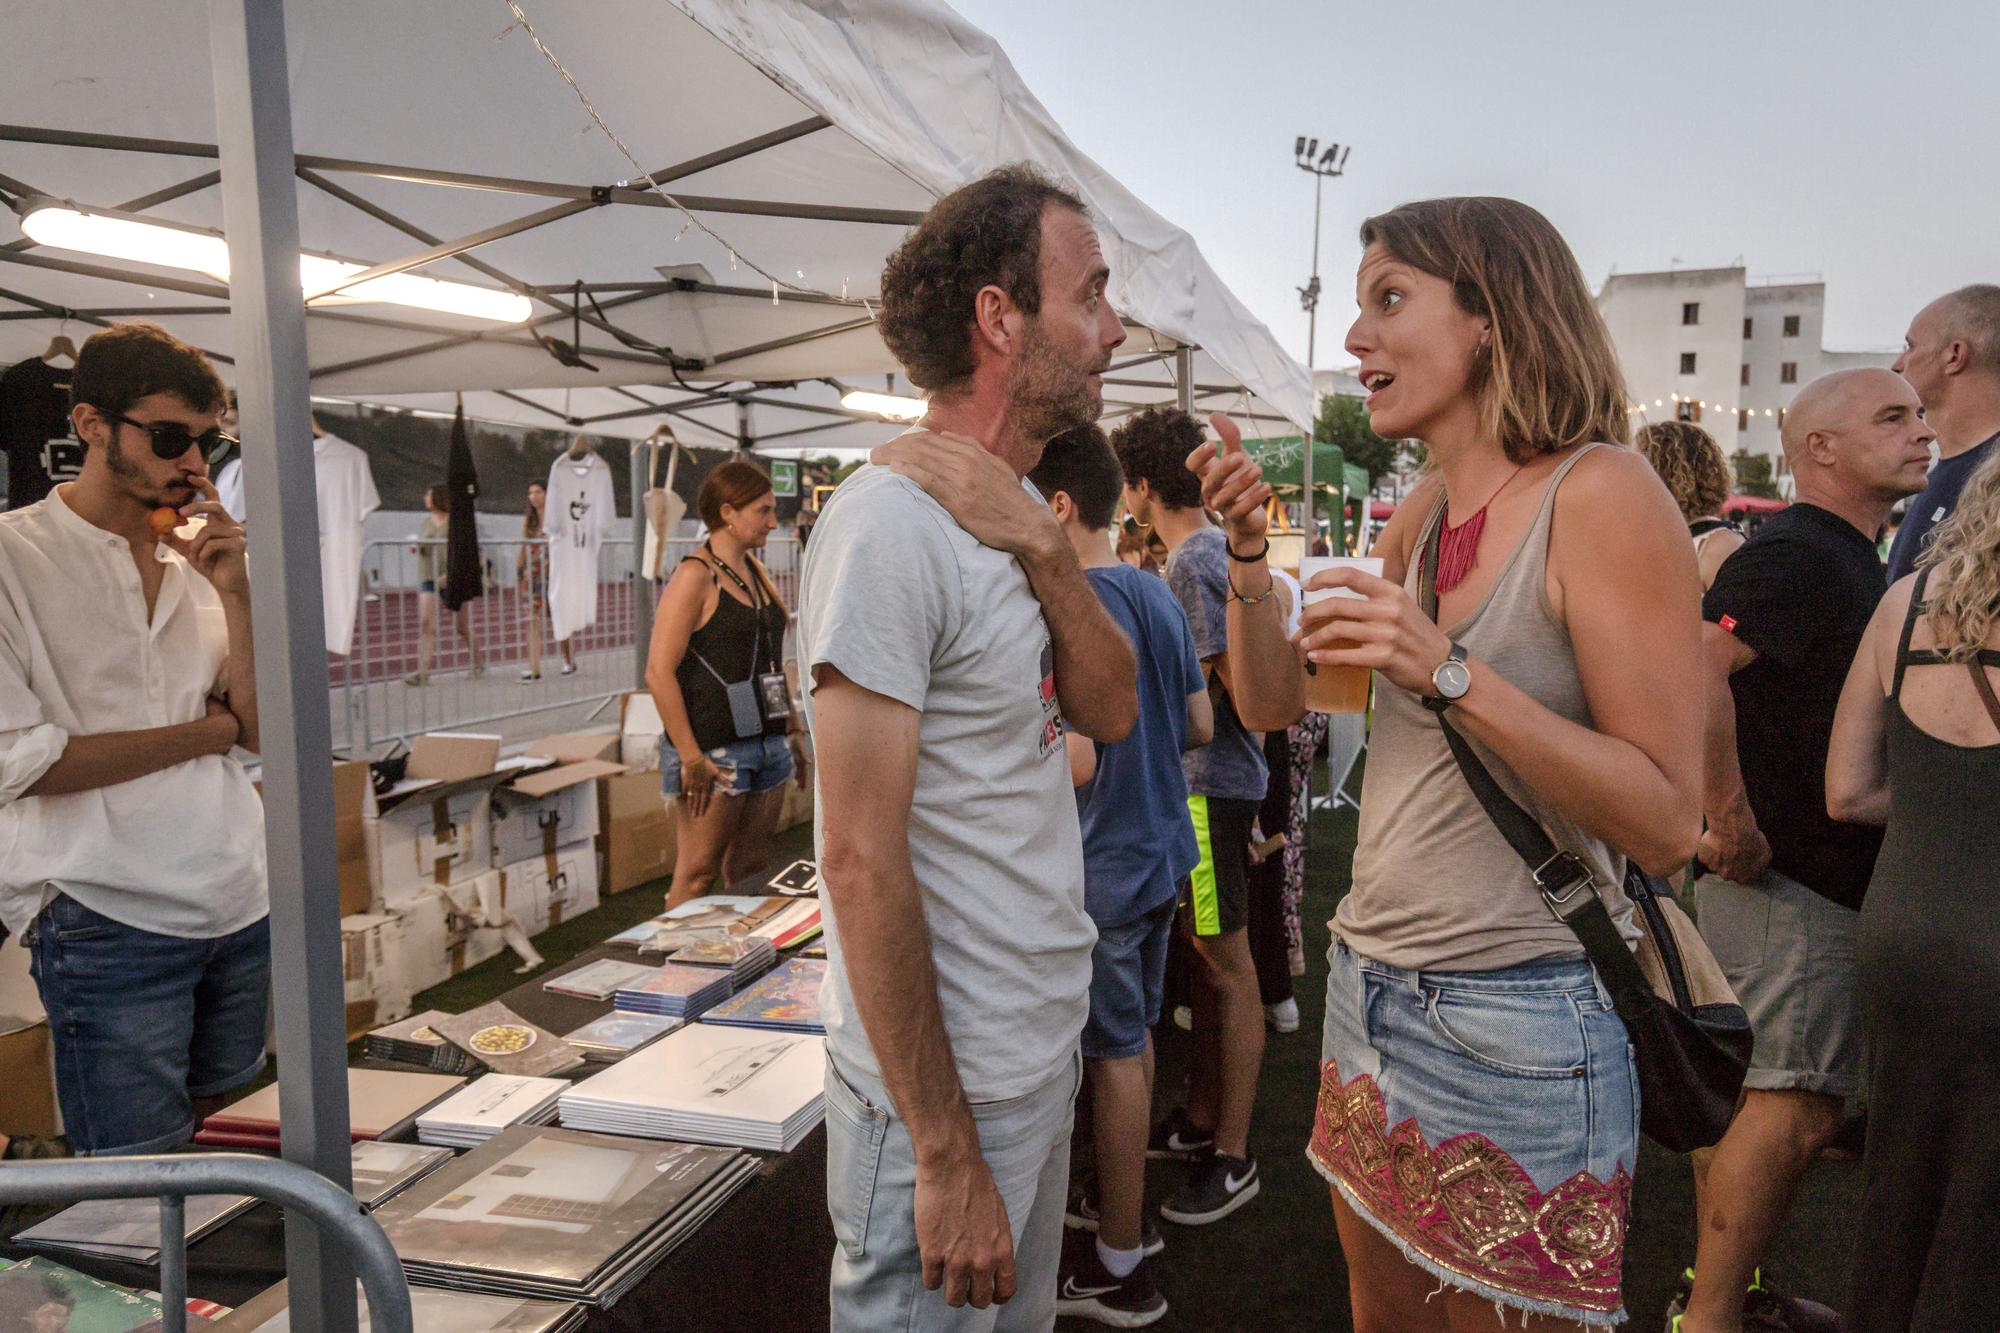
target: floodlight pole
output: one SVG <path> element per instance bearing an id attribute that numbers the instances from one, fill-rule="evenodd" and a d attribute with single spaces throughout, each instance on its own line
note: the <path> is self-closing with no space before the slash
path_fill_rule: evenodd
<path id="1" fill-rule="evenodd" d="M 1303 309 L 1308 313 L 1308 353 L 1306 362 L 1309 378 L 1313 372 L 1316 347 L 1316 312 L 1321 289 L 1319 266 L 1323 189 L 1326 179 L 1342 175 L 1351 145 L 1345 149 L 1336 142 L 1316 158 L 1320 141 L 1299 136 L 1295 143 L 1295 166 L 1315 177 L 1315 201 L 1311 274 L 1307 285 L 1298 289 Z M 1313 465 L 1316 422 L 1308 426 L 1302 457 L 1303 524 L 1306 535 L 1306 553 L 1311 554 L 1317 534 L 1315 514 Z M 1317 392 L 1311 398 L 1317 411 Z"/>
<path id="2" fill-rule="evenodd" d="M 338 860 L 332 821 L 331 742 L 315 477 L 311 438 L 304 306 L 297 277 L 300 246 L 283 0 L 209 0 L 209 28 L 244 447 L 257 687 L 260 716 L 276 1033 L 285 1071 L 279 1094 L 282 1155 L 351 1190 Z M 355 1272 L 338 1244 L 297 1211 L 287 1214 L 285 1251 L 292 1325 L 302 1333 L 355 1333 Z"/>

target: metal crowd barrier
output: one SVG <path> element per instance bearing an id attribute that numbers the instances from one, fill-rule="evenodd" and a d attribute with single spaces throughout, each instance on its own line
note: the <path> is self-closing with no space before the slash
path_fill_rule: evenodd
<path id="1" fill-rule="evenodd" d="M 374 755 L 382 746 L 426 732 L 484 726 L 564 709 L 596 718 L 638 683 L 637 596 L 657 597 L 660 586 L 636 579 L 634 545 L 628 538 L 608 540 L 600 546 L 596 621 L 570 641 L 577 670 L 565 676 L 561 648 L 553 639 L 546 603 L 535 609 L 521 574 L 539 554 L 546 569 L 546 542 L 516 539 L 481 542 L 485 592 L 462 610 L 471 643 L 461 636 L 457 617 L 437 606 L 434 651 L 429 663 L 422 661 L 422 579 L 426 564 L 443 565 L 443 541 L 373 541 L 364 548 L 361 587 L 350 654 L 328 656 L 335 748 L 352 756 Z M 800 552 L 795 538 L 773 535 L 762 556 L 789 611 L 795 609 Z M 541 627 L 541 678 L 526 681 L 531 615 Z M 667 574 L 700 544 L 698 538 L 669 541 L 663 565 Z M 480 658 L 475 675 L 472 644 Z"/>
<path id="2" fill-rule="evenodd" d="M 353 1196 L 311 1170 L 291 1162 L 246 1154 L 205 1153 L 14 1162 L 0 1169 L 0 1205 L 36 1202 L 63 1202 L 156 1195 L 160 1201 L 160 1286 L 165 1333 L 186 1333 L 187 1267 L 184 1202 L 189 1195 L 227 1194 L 250 1195 L 297 1211 L 347 1250 L 367 1297 L 372 1333 L 412 1333 L 412 1305 L 407 1283 L 398 1257 L 377 1222 L 360 1208 Z"/>

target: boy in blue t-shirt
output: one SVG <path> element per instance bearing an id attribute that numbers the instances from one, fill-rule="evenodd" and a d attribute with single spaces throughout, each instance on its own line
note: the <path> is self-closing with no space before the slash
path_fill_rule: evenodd
<path id="1" fill-rule="evenodd" d="M 1144 1166 L 1151 1110 L 1153 1059 L 1150 1031 L 1161 1013 L 1166 958 L 1180 881 L 1198 864 L 1199 851 L 1189 814 L 1182 751 L 1209 743 L 1214 725 L 1211 705 L 1186 614 L 1162 578 L 1116 560 L 1108 532 L 1124 487 L 1122 470 L 1104 434 L 1093 424 L 1053 438 L 1029 478 L 1049 503 L 1102 603 L 1132 643 L 1138 663 L 1139 718 L 1126 740 L 1104 746 L 1072 734 L 1070 745 L 1095 752 L 1094 774 L 1078 788 L 1087 911 L 1098 927 L 1088 1017 L 1081 1043 L 1093 1100 L 1099 1199 L 1084 1202 L 1082 1223 L 1097 1232 L 1096 1245 L 1065 1247 L 1058 1312 L 1134 1328 L 1164 1315 L 1166 1309 L 1144 1261 L 1159 1239 L 1142 1233 Z"/>

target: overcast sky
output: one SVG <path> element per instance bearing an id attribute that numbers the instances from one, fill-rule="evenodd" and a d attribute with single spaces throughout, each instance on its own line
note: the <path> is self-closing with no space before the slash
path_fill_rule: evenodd
<path id="1" fill-rule="evenodd" d="M 1312 179 L 1292 165 L 1297 134 L 1354 145 L 1345 177 L 1327 182 L 1317 364 L 1343 365 L 1360 219 L 1408 199 L 1462 193 L 1513 195 L 1543 210 L 1569 240 L 1594 291 L 1609 272 L 1743 264 L 1756 275 L 1821 274 L 1827 285 L 1825 343 L 1839 349 L 1898 346 L 1911 314 L 1931 297 L 1971 281 L 2000 281 L 2000 6 L 1987 0 L 1861 4 L 1854 0 L 1619 0 L 1497 0 L 1365 5 L 1321 0 L 951 0 L 962 13 L 996 38 L 1075 143 L 1196 240 L 1221 275 L 1296 356 L 1304 357 L 1307 325 L 1295 292 L 1311 269 Z"/>

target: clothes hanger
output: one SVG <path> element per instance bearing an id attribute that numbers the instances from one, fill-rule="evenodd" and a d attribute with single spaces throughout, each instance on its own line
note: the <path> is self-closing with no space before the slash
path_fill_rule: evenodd
<path id="1" fill-rule="evenodd" d="M 594 453 L 594 447 L 589 438 L 581 433 L 574 437 L 573 442 L 566 456 L 573 461 L 580 461 Z"/>
<path id="2" fill-rule="evenodd" d="M 77 348 L 66 332 L 68 319 L 64 318 L 60 323 L 58 330 L 39 359 L 46 363 L 51 363 L 59 357 L 66 357 L 73 365 L 78 357 Z"/>

